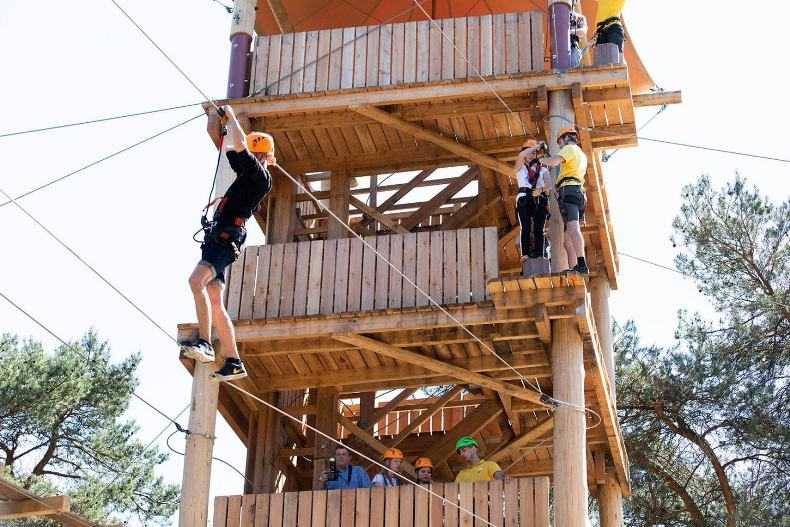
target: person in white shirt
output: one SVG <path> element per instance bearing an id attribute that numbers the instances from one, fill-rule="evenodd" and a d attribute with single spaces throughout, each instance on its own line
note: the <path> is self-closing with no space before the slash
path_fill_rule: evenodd
<path id="1" fill-rule="evenodd" d="M 389 469 L 376 474 L 371 481 L 371 487 L 379 487 L 400 486 L 402 480 L 395 474 L 399 474 L 404 458 L 402 451 L 396 448 L 390 448 L 385 451 L 382 456 L 384 465 Z"/>
<path id="2" fill-rule="evenodd" d="M 538 154 L 545 151 L 545 144 L 539 143 L 533 139 L 528 139 L 522 146 L 521 150 L 516 159 L 514 169 L 518 184 L 518 192 L 516 198 L 516 210 L 521 229 L 520 246 L 522 262 L 528 258 L 547 258 L 547 248 L 544 235 L 544 226 L 549 216 L 548 209 L 548 190 L 545 183 L 545 176 L 549 171 L 537 161 Z"/>

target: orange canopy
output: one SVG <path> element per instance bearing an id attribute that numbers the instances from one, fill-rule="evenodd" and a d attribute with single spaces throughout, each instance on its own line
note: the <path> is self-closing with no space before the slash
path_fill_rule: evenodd
<path id="1" fill-rule="evenodd" d="M 424 20 L 425 16 L 412 0 L 259 0 L 256 22 L 256 31 L 260 34 L 273 34 L 281 32 L 277 19 L 285 32 L 292 32 L 420 20 Z M 447 18 L 524 11 L 538 11 L 547 12 L 549 3 L 545 0 L 418 0 L 432 18 Z M 636 94 L 647 91 L 655 85 L 638 55 L 631 39 L 627 36 L 625 47 L 625 57 L 629 67 L 632 92 Z M 598 2 L 594 0 L 581 0 L 583 10 L 589 25 L 593 26 Z"/>

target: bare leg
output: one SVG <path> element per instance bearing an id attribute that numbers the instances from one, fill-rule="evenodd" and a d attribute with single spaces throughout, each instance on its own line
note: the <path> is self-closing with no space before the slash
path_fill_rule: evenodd
<path id="1" fill-rule="evenodd" d="M 236 342 L 234 327 L 226 310 L 222 298 L 222 294 L 224 286 L 221 282 L 214 280 L 209 283 L 207 287 L 207 291 L 210 302 L 216 333 L 221 345 L 220 350 L 225 358 L 239 358 Z"/>
<path id="2" fill-rule="evenodd" d="M 568 224 L 566 222 L 566 229 L 564 235 L 563 242 L 563 246 L 567 255 L 568 267 L 572 269 L 577 263 L 577 259 L 575 249 L 571 239 L 570 231 L 570 227 L 567 227 Z"/>
<path id="3" fill-rule="evenodd" d="M 567 223 L 567 227 L 565 235 L 566 247 L 567 252 L 568 242 L 570 242 L 574 255 L 573 260 L 568 261 L 570 265 L 575 265 L 578 257 L 584 257 L 585 254 L 584 239 L 582 235 L 579 220 L 575 221 L 570 221 Z M 567 253 L 570 259 L 570 252 Z"/>
<path id="4" fill-rule="evenodd" d="M 199 337 L 210 343 L 211 341 L 211 329 L 212 321 L 209 295 L 206 288 L 209 283 L 214 277 L 214 271 L 211 267 L 204 264 L 198 264 L 193 271 L 189 279 L 189 284 L 194 298 L 199 328 Z"/>

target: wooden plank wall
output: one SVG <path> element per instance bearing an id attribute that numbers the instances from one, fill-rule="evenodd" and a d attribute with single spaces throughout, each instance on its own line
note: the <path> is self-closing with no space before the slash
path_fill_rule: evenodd
<path id="1" fill-rule="evenodd" d="M 333 29 L 257 37 L 253 61 L 252 93 L 258 95 L 285 95 L 310 92 L 477 78 L 479 74 L 487 77 L 544 70 L 544 34 L 543 15 L 539 12 L 512 13 L 437 20 L 435 25 L 425 21 Z"/>
<path id="2" fill-rule="evenodd" d="M 512 479 L 504 482 L 499 481 L 467 483 L 438 483 L 429 487 L 434 496 L 422 488 L 411 485 L 387 488 L 292 492 L 288 493 L 216 497 L 214 504 L 213 527 L 404 527 L 457 527 L 490 524 L 507 527 L 549 527 L 549 479 L 545 477 Z"/>
<path id="3" fill-rule="evenodd" d="M 422 307 L 431 304 L 427 298 L 358 239 L 346 238 L 247 247 L 228 271 L 226 307 L 233 320 L 274 319 L 311 315 Z M 481 302 L 488 299 L 487 281 L 498 276 L 498 245 L 496 227 L 477 228 L 366 237 L 366 241 L 434 299 L 444 305 Z"/>

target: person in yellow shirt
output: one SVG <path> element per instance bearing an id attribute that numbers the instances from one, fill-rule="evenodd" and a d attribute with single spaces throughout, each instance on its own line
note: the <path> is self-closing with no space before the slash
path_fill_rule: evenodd
<path id="1" fill-rule="evenodd" d="M 596 45 L 609 43 L 617 45 L 621 54 L 623 53 L 624 31 L 621 15 L 626 0 L 599 0 L 596 15 L 596 31 L 595 35 Z"/>
<path id="2" fill-rule="evenodd" d="M 560 171 L 554 183 L 558 193 L 558 203 L 565 227 L 564 246 L 568 260 L 569 270 L 584 274 L 589 273 L 585 258 L 584 239 L 582 235 L 580 223 L 584 216 L 586 201 L 583 189 L 587 167 L 587 158 L 584 152 L 579 146 L 578 131 L 574 128 L 566 128 L 559 131 L 557 140 L 560 150 L 556 156 L 540 158 L 540 164 L 549 167 L 560 166 Z"/>
<path id="3" fill-rule="evenodd" d="M 465 482 L 499 480 L 504 480 L 505 476 L 498 464 L 494 462 L 484 460 L 479 457 L 479 446 L 476 440 L 469 436 L 463 436 L 456 443 L 456 450 L 470 465 L 458 473 L 455 479 L 456 482 Z"/>

